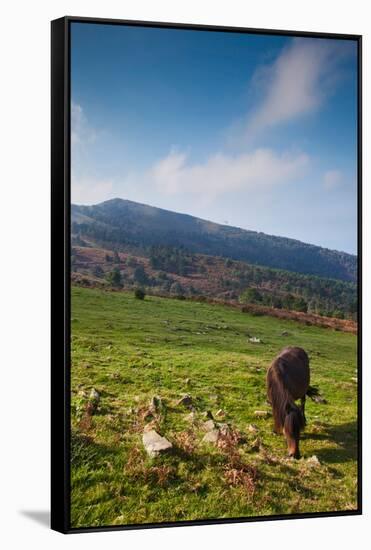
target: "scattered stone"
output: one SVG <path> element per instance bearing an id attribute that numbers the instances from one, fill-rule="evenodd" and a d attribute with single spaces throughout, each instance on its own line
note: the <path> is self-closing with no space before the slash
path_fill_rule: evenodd
<path id="1" fill-rule="evenodd" d="M 214 421 L 211 419 L 209 419 L 209 420 L 203 423 L 202 427 L 204 431 L 208 432 L 214 429 L 215 429 L 216 426 Z"/>
<path id="2" fill-rule="evenodd" d="M 151 429 L 152 430 L 144 431 L 142 438 L 143 444 L 147 453 L 151 457 L 155 457 L 162 453 L 163 453 L 169 450 L 173 447 L 170 441 L 158 434 L 155 430 Z"/>
<path id="3" fill-rule="evenodd" d="M 203 441 L 206 442 L 216 444 L 219 438 L 220 433 L 218 429 L 217 430 L 216 428 L 212 430 L 207 432 L 205 436 L 203 437 Z"/>
<path id="4" fill-rule="evenodd" d="M 99 403 L 100 399 L 100 395 L 98 391 L 93 388 L 92 389 L 90 393 L 88 401 L 86 405 L 86 413 L 90 416 L 94 414 L 97 410 Z"/>
<path id="5" fill-rule="evenodd" d="M 144 425 L 143 429 L 143 433 L 151 431 L 155 429 L 156 425 L 157 424 L 153 421 L 151 421 Z"/>
<path id="6" fill-rule="evenodd" d="M 219 418 L 225 418 L 226 414 L 224 410 L 220 409 L 216 412 L 216 416 Z"/>
<path id="7" fill-rule="evenodd" d="M 204 411 L 201 415 L 202 417 L 206 419 L 210 419 L 213 420 L 213 416 L 210 410 L 206 410 L 208 411 Z"/>
<path id="8" fill-rule="evenodd" d="M 314 397 L 312 398 L 314 402 L 321 404 L 327 404 L 327 400 L 321 396 L 319 395 L 314 395 L 316 396 L 312 396 Z"/>
<path id="9" fill-rule="evenodd" d="M 90 393 L 89 398 L 89 399 L 93 401 L 99 402 L 100 398 L 100 395 L 98 391 L 94 388 L 93 387 Z"/>
<path id="10" fill-rule="evenodd" d="M 177 402 L 177 405 L 182 405 L 188 408 L 188 407 L 192 406 L 193 401 L 190 395 L 186 394 Z"/>
<path id="11" fill-rule="evenodd" d="M 188 422 L 193 422 L 191 423 L 195 422 L 196 416 L 195 412 L 193 411 L 191 411 L 187 416 L 186 414 L 185 420 Z"/>
<path id="12" fill-rule="evenodd" d="M 256 337 L 251 337 L 253 338 L 249 338 L 249 342 L 252 343 L 261 343 L 261 339 Z"/>
<path id="13" fill-rule="evenodd" d="M 259 431 L 258 427 L 254 424 L 250 424 L 247 428 L 247 430 L 251 433 L 257 433 Z"/>
<path id="14" fill-rule="evenodd" d="M 317 456 L 315 455 L 314 455 L 306 460 L 307 464 L 307 465 L 312 468 L 317 468 L 321 466 L 320 462 Z"/>
<path id="15" fill-rule="evenodd" d="M 257 410 L 253 412 L 256 417 L 267 418 L 269 417 L 271 413 L 269 411 L 261 410 Z"/>

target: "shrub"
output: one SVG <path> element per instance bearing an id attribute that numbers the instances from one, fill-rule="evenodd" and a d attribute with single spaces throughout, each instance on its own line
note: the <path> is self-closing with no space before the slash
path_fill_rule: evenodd
<path id="1" fill-rule="evenodd" d="M 135 297 L 136 298 L 142 300 L 145 298 L 145 293 L 143 289 L 139 288 L 137 288 L 134 293 Z"/>

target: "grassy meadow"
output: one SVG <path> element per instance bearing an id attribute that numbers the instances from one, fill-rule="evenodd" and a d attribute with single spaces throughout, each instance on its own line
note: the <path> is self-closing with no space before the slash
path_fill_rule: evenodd
<path id="1" fill-rule="evenodd" d="M 72 361 L 71 374 L 72 396 L 71 527 L 102 526 L 139 523 L 350 510 L 357 508 L 357 426 L 356 335 L 285 321 L 266 316 L 255 316 L 227 306 L 148 296 L 143 300 L 136 299 L 132 293 L 72 287 Z M 265 381 L 266 369 L 277 353 L 287 345 L 302 346 L 311 358 L 311 384 L 317 386 L 328 403 L 317 403 L 307 400 L 306 413 L 308 424 L 301 440 L 301 460 L 286 459 L 286 445 L 283 437 L 272 433 L 272 417 L 256 416 L 255 411 L 271 411 L 266 402 Z M 149 423 L 174 445 L 168 454 L 149 459 L 142 442 L 143 427 Z M 218 422 L 228 423 L 231 429 L 229 438 L 217 445 L 203 441 L 206 411 L 210 411 Z M 101 398 L 93 414 L 86 414 L 90 393 L 94 387 Z M 153 395 L 161 398 L 161 409 L 152 416 L 147 413 Z M 192 397 L 194 413 L 178 402 L 185 393 Z M 248 338 L 259 338 L 261 343 L 251 343 Z"/>

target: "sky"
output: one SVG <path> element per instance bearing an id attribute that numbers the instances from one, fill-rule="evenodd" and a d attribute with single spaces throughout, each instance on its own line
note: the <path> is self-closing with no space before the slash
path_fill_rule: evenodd
<path id="1" fill-rule="evenodd" d="M 76 204 L 94 204 L 117 197 L 192 215 L 220 223 L 275 235 L 290 237 L 329 248 L 354 253 L 357 249 L 357 45 L 356 41 L 270 35 L 135 27 L 73 22 L 71 26 L 71 184 L 72 202 Z"/>

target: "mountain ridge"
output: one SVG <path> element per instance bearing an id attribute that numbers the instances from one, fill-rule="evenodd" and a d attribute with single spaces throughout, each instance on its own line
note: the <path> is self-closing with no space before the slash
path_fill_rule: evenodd
<path id="1" fill-rule="evenodd" d="M 249 263 L 306 274 L 355 282 L 357 278 L 357 256 L 345 252 L 334 250 L 303 242 L 292 238 L 270 235 L 265 233 L 217 223 L 187 214 L 175 212 L 125 199 L 115 198 L 93 205 L 71 205 L 71 222 L 72 234 L 81 237 L 88 237 L 96 242 L 118 248 L 129 245 L 140 247 L 170 246 L 184 248 L 192 252 L 224 257 Z"/>

